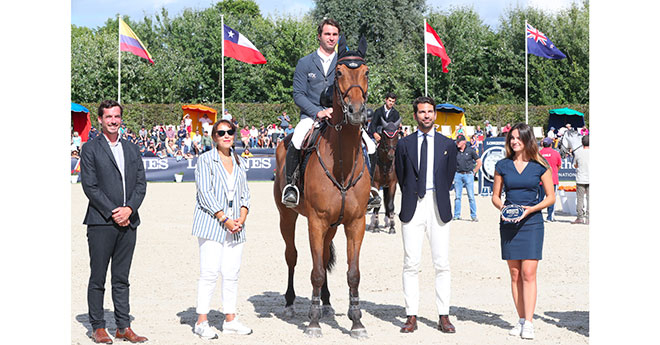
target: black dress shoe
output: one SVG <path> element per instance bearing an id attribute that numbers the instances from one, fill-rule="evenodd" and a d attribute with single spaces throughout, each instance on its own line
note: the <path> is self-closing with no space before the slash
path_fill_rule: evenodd
<path id="1" fill-rule="evenodd" d="M 403 333 L 411 333 L 418 329 L 417 328 L 416 316 L 412 315 L 413 316 L 408 316 L 406 322 L 399 332 Z"/>
<path id="2" fill-rule="evenodd" d="M 444 333 L 456 333 L 455 328 L 451 323 L 449 320 L 448 315 L 441 315 L 439 321 L 438 325 L 438 329 Z"/>

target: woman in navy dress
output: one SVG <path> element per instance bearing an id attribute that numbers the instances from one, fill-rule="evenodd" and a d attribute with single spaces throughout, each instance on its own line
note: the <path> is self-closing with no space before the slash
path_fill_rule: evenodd
<path id="1" fill-rule="evenodd" d="M 542 250 L 544 231 L 544 225 L 541 210 L 555 203 L 554 187 L 551 170 L 548 164 L 540 154 L 532 129 L 527 124 L 518 123 L 507 133 L 505 146 L 506 150 L 506 158 L 499 161 L 495 167 L 492 204 L 500 210 L 505 206 L 513 204 L 522 206 L 525 210 L 521 217 L 511 223 L 500 219 L 500 231 L 502 259 L 507 261 L 510 273 L 512 294 L 519 320 L 509 334 L 529 339 L 534 339 L 534 331 L 532 323 L 536 301 L 537 290 L 536 277 L 538 261 L 542 259 Z M 547 196 L 539 201 L 538 187 L 541 181 Z M 500 198 L 503 190 L 506 194 L 505 202 Z"/>

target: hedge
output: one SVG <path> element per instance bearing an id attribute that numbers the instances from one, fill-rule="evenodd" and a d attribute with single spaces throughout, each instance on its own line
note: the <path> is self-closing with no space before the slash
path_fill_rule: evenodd
<path id="1" fill-rule="evenodd" d="M 124 121 L 129 129 L 136 132 L 143 126 L 148 129 L 157 124 L 176 125 L 180 123 L 183 115 L 182 107 L 183 103 L 177 104 L 124 104 Z M 299 109 L 294 103 L 276 104 L 240 103 L 227 103 L 226 108 L 239 121 L 239 125 L 254 125 L 258 127 L 263 124 L 279 123 L 277 118 L 284 110 L 290 116 L 294 125 L 298 122 Z M 467 125 L 483 125 L 484 120 L 489 120 L 492 125 L 500 128 L 509 123 L 525 122 L 525 109 L 524 105 L 458 105 L 465 110 Z M 529 106 L 529 126 L 539 126 L 547 130 L 548 112 L 551 109 L 566 107 L 585 113 L 585 123 L 588 128 L 589 116 L 589 104 L 563 104 L 557 105 Z M 396 104 L 396 108 L 402 116 L 404 125 L 416 125 L 412 115 L 412 104 Z M 95 119 L 99 103 L 85 103 L 81 104 L 90 110 L 90 116 Z M 205 105 L 218 110 L 220 116 L 221 104 L 210 103 Z M 383 104 L 369 104 L 370 108 L 375 109 Z M 93 120 L 93 124 L 97 123 Z"/>

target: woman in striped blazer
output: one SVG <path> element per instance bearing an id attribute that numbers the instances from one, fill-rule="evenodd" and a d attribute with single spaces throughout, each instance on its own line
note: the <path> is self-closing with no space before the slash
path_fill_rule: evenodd
<path id="1" fill-rule="evenodd" d="M 210 328 L 207 318 L 213 293 L 219 274 L 222 274 L 222 302 L 225 319 L 222 329 L 222 333 L 248 334 L 253 333 L 251 329 L 241 324 L 236 317 L 236 304 L 241 257 L 244 243 L 246 239 L 244 224 L 249 210 L 250 196 L 246 177 L 247 161 L 236 154 L 233 145 L 236 128 L 230 121 L 220 120 L 212 126 L 212 138 L 217 147 L 199 156 L 195 170 L 196 190 L 196 202 L 194 213 L 192 234 L 198 238 L 200 257 L 200 275 L 198 283 L 197 311 L 198 319 L 193 332 L 205 339 L 217 338 L 217 334 Z"/>

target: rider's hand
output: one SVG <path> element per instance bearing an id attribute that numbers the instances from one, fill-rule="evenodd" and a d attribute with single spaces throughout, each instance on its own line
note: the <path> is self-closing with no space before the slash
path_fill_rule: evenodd
<path id="1" fill-rule="evenodd" d="M 327 108 L 322 110 L 317 113 L 317 119 L 322 120 L 327 117 L 328 119 L 332 118 L 331 114 L 333 111 L 333 109 L 331 108 Z"/>

